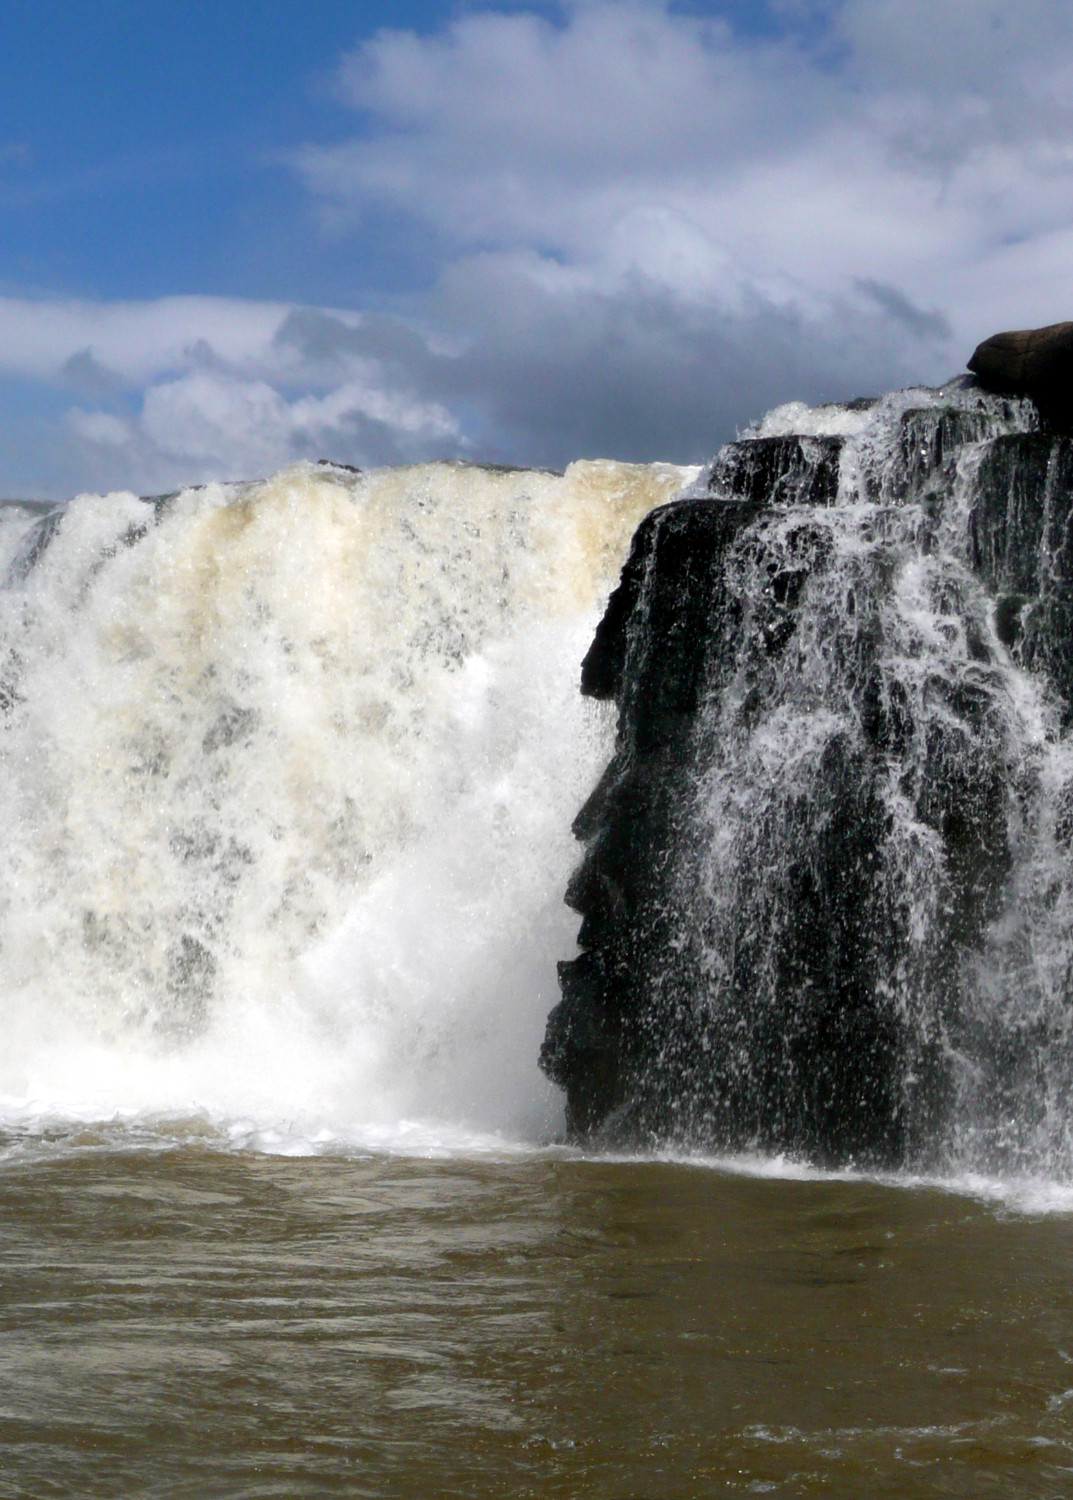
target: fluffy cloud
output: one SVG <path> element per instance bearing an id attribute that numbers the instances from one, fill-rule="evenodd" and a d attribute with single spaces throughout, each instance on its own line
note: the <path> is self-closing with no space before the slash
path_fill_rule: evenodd
<path id="1" fill-rule="evenodd" d="M 583 453 L 698 460 L 769 404 L 793 398 L 827 399 L 955 373 L 977 340 L 997 328 L 1055 320 L 1073 313 L 1073 11 L 1039 0 L 768 0 L 780 24 L 759 38 L 655 0 L 572 0 L 553 21 L 521 9 L 464 11 L 434 35 L 384 29 L 340 63 L 338 96 L 356 113 L 350 140 L 296 150 L 289 160 L 323 225 L 359 250 L 401 222 L 438 257 L 423 291 L 393 299 L 393 315 L 202 298 L 107 306 L 0 301 L 0 378 L 47 384 L 62 418 L 66 472 L 145 485 L 261 470 L 303 453 L 368 464 L 442 453 L 556 464 Z"/>
<path id="2" fill-rule="evenodd" d="M 53 489 L 97 483 L 151 489 L 213 477 L 239 477 L 264 472 L 298 457 L 326 456 L 363 465 L 397 462 L 466 448 L 457 422 L 439 401 L 421 398 L 400 360 L 385 358 L 383 331 L 355 314 L 210 298 L 172 298 L 129 304 L 44 303 L 0 298 L 0 376 L 16 382 L 39 382 L 70 398 L 53 451 Z M 421 337 L 399 324 L 398 341 L 423 349 Z"/>
<path id="3" fill-rule="evenodd" d="M 1004 0 L 847 0 L 842 4 L 783 0 L 784 30 L 774 38 L 743 40 L 726 25 L 637 0 L 585 0 L 565 7 L 561 25 L 526 14 L 470 13 L 433 38 L 384 31 L 344 63 L 339 88 L 369 126 L 350 143 L 302 152 L 296 164 L 336 225 L 385 207 L 432 228 L 450 248 L 447 301 L 462 278 L 492 275 L 497 258 L 520 298 L 558 325 L 555 308 L 577 307 L 588 287 L 593 322 L 610 300 L 621 308 L 624 327 L 662 292 L 673 305 L 669 327 L 706 321 L 713 347 L 751 347 L 757 375 L 765 337 L 771 362 L 784 359 L 785 329 L 796 325 L 802 343 L 794 374 L 815 390 L 839 378 L 889 381 L 913 364 L 920 379 L 957 369 L 978 338 L 998 325 L 1061 317 L 1073 303 L 1068 254 L 1073 226 L 1073 15 L 1045 0 L 1010 7 Z M 842 345 L 834 362 L 823 346 Z"/>

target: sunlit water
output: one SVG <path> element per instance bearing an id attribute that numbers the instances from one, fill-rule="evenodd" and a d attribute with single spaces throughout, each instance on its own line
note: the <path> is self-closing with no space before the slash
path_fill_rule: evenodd
<path id="1" fill-rule="evenodd" d="M 562 1113 L 536 1062 L 546 1014 L 556 998 L 555 958 L 572 947 L 576 923 L 561 898 L 576 852 L 569 823 L 607 754 L 611 720 L 577 693 L 578 667 L 640 517 L 694 476 L 690 469 L 585 462 L 560 475 L 436 463 L 361 475 L 304 463 L 255 485 L 210 485 L 150 504 L 132 495 L 82 496 L 42 522 L 20 507 L 0 511 L 0 754 L 0 1119 L 105 1118 L 117 1111 L 196 1111 L 360 1139 L 410 1139 L 398 1122 L 424 1117 L 457 1136 L 504 1128 L 530 1137 L 554 1128 Z"/>

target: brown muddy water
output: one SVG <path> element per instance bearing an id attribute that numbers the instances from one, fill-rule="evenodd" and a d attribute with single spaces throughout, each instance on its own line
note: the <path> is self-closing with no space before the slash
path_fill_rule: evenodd
<path id="1" fill-rule="evenodd" d="M 852 1180 L 752 1177 L 694 1165 L 600 1161 L 546 1153 L 495 1160 L 283 1158 L 187 1146 L 168 1150 L 67 1149 L 0 1168 L 0 1495 L 7 1497 L 544 1497 L 655 1500 L 731 1495 L 874 1497 L 1073 1497 L 1073 1215 L 1016 1213 L 953 1191 Z"/>

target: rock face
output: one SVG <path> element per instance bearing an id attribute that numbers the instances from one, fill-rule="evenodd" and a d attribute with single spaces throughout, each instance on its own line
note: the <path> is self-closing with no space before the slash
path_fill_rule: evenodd
<path id="1" fill-rule="evenodd" d="M 1065 429 L 1073 425 L 1073 322 L 1064 322 L 1037 329 L 1005 332 L 992 335 L 978 346 L 967 366 L 978 376 L 984 388 L 994 392 L 1030 397 L 1051 425 Z"/>
<path id="2" fill-rule="evenodd" d="M 1042 775 L 1073 701 L 1073 442 L 1037 432 L 1034 409 L 958 386 L 886 397 L 869 413 L 811 412 L 806 433 L 746 437 L 718 454 L 701 490 L 646 517 L 582 669 L 582 692 L 618 705 L 616 754 L 574 825 L 586 851 L 566 895 L 581 917 L 579 956 L 560 965 L 562 999 L 549 1018 L 541 1066 L 566 1091 L 569 1129 L 579 1139 L 633 1146 L 665 1142 L 712 1149 L 792 1151 L 819 1161 L 889 1165 L 936 1160 L 967 1119 L 992 1156 L 1001 1152 L 1011 1087 L 1032 1073 L 1030 1033 L 1057 997 L 1048 975 L 1029 974 L 1025 953 L 1032 861 L 1073 836 L 1073 766 Z M 1062 897 L 1073 914 L 1073 867 L 1064 853 Z M 1073 952 L 1073 915 L 1054 941 Z"/>

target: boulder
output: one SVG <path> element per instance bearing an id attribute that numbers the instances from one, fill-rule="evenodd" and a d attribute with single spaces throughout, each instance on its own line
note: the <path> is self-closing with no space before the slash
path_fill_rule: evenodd
<path id="1" fill-rule="evenodd" d="M 1054 426 L 1065 428 L 1073 427 L 1073 322 L 1063 322 L 1041 328 L 997 333 L 980 343 L 968 362 L 968 367 L 986 389 L 999 393 L 1030 397 L 1043 415 Z"/>

